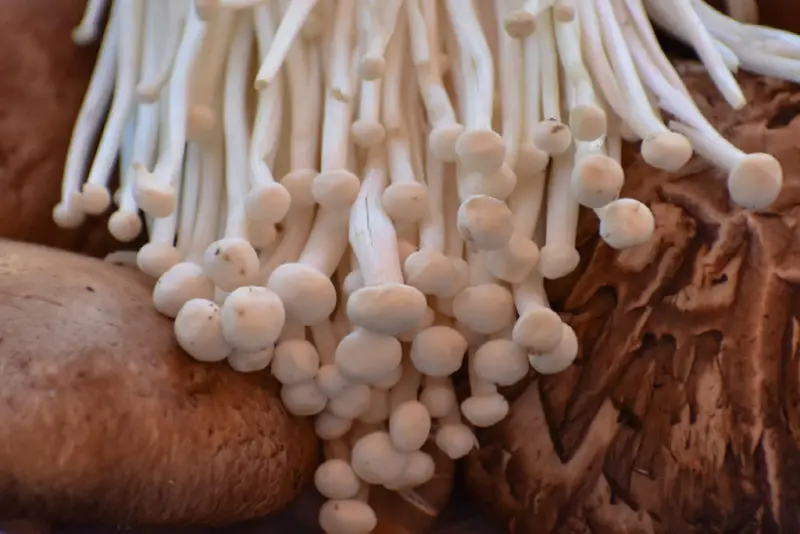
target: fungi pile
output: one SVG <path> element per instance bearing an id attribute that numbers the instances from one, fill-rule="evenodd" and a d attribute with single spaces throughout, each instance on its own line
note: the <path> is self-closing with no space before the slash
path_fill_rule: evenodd
<path id="1" fill-rule="evenodd" d="M 575 333 L 549 305 L 543 280 L 561 278 L 577 268 L 576 227 L 581 206 L 598 214 L 600 237 L 615 250 L 638 246 L 652 237 L 655 219 L 646 204 L 619 196 L 625 180 L 620 161 L 622 141 L 640 141 L 642 159 L 655 168 L 677 172 L 696 152 L 725 171 L 731 201 L 747 209 L 766 209 L 780 193 L 783 171 L 769 154 L 746 154 L 726 140 L 704 118 L 656 39 L 653 23 L 693 47 L 728 103 L 736 110 L 746 103 L 733 74 L 738 68 L 791 79 L 800 71 L 800 37 L 751 24 L 753 1 L 730 0 L 732 18 L 698 0 L 118 0 L 91 0 L 73 36 L 78 44 L 101 40 L 97 62 L 73 135 L 54 219 L 61 227 L 73 227 L 114 207 L 107 226 L 119 242 L 132 242 L 146 229 L 148 242 L 127 259 L 155 279 L 154 308 L 174 320 L 175 338 L 190 356 L 204 362 L 223 362 L 241 373 L 268 369 L 282 385 L 281 397 L 288 412 L 313 417 L 328 458 L 316 472 L 315 485 L 328 500 L 318 518 L 325 532 L 357 534 L 372 531 L 377 519 L 367 502 L 370 485 L 408 492 L 433 477 L 435 463 L 422 446 L 431 441 L 453 460 L 467 455 L 476 443 L 472 427 L 489 427 L 504 418 L 510 405 L 498 389 L 525 380 L 531 371 L 556 374 L 571 365 L 579 351 Z M 459 403 L 450 377 L 466 365 L 471 395 Z"/>

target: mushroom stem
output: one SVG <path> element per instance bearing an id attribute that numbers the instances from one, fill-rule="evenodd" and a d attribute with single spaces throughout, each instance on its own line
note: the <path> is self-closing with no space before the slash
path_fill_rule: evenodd
<path id="1" fill-rule="evenodd" d="M 470 348 L 469 357 L 469 379 L 471 395 L 461 403 L 461 411 L 470 423 L 480 428 L 492 426 L 506 417 L 509 410 L 508 401 L 499 393 L 495 385 L 480 378 L 475 370 L 475 350 Z"/>
<path id="2" fill-rule="evenodd" d="M 540 272 L 534 268 L 528 275 L 524 281 L 513 286 L 513 296 L 519 316 L 513 328 L 512 335 L 514 342 L 528 350 L 540 352 L 552 350 L 559 343 L 561 335 L 561 318 L 550 308 L 544 286 L 544 280 Z"/>
<path id="3" fill-rule="evenodd" d="M 157 40 L 162 40 L 158 49 L 158 60 L 153 71 L 142 77 L 136 89 L 140 102 L 149 103 L 158 101 L 164 88 L 170 80 L 189 15 L 191 8 L 187 9 L 184 2 L 170 2 L 166 3 L 159 0 L 148 0 L 146 10 L 149 16 L 153 13 L 153 20 L 147 24 L 146 29 L 147 37 L 144 41 Z"/>
<path id="4" fill-rule="evenodd" d="M 541 249 L 538 269 L 546 279 L 558 279 L 572 272 L 578 266 L 580 259 L 578 252 L 575 247 L 579 209 L 579 204 L 573 196 L 571 189 L 571 180 L 573 169 L 574 149 L 566 153 L 553 158 L 547 190 L 546 229 L 546 236 L 544 245 Z"/>
<path id="5" fill-rule="evenodd" d="M 102 19 L 109 6 L 109 0 L 88 0 L 81 20 L 78 25 L 72 30 L 72 38 L 75 43 L 79 45 L 86 45 L 96 40 L 100 34 L 102 29 Z"/>
<path id="6" fill-rule="evenodd" d="M 265 90 L 276 78 L 280 69 L 287 57 L 295 39 L 318 0 L 290 0 L 278 27 L 268 52 L 263 57 L 256 76 L 255 88 L 259 90 Z M 255 9 L 269 9 L 266 7 L 260 6 Z"/>

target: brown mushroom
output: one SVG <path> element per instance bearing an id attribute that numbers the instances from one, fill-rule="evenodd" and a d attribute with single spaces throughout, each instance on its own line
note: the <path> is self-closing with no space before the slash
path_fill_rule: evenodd
<path id="1" fill-rule="evenodd" d="M 195 364 L 174 342 L 171 321 L 159 315 L 151 306 L 152 285 L 134 270 L 52 249 L 0 240 L 0 513 L 0 518 L 33 518 L 84 523 L 129 524 L 222 524 L 261 516 L 286 506 L 310 479 L 317 460 L 317 441 L 308 423 L 291 417 L 283 408 L 272 380 L 263 374 L 240 375 L 222 365 Z"/>
<path id="2" fill-rule="evenodd" d="M 652 243 L 619 254 L 589 238 L 583 249 L 588 265 L 571 287 L 562 307 L 581 340 L 582 350 L 576 365 L 560 375 L 541 377 L 515 400 L 508 420 L 480 436 L 482 448 L 469 459 L 468 480 L 473 493 L 499 517 L 511 532 L 680 533 L 800 531 L 800 491 L 796 482 L 800 457 L 800 368 L 798 364 L 800 257 L 797 242 L 800 199 L 800 96 L 790 84 L 746 76 L 741 81 L 752 105 L 744 113 L 731 114 L 709 81 L 694 68 L 685 68 L 688 86 L 714 124 L 742 150 L 772 152 L 785 167 L 786 189 L 770 210 L 755 214 L 731 206 L 718 172 L 697 159 L 678 175 L 659 174 L 638 160 L 628 167 L 628 194 L 649 202 L 658 223 Z"/>

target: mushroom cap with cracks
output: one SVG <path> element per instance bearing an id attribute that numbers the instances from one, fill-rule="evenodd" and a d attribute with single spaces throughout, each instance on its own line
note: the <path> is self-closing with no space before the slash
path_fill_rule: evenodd
<path id="1" fill-rule="evenodd" d="M 329 317 L 336 307 L 337 297 L 336 289 L 330 279 L 315 268 L 298 263 L 290 263 L 281 265 L 274 270 L 268 281 L 268 287 L 279 296 L 283 302 L 288 318 L 295 320 L 304 325 L 309 325 L 317 323 Z"/>
<path id="2" fill-rule="evenodd" d="M 185 303 L 194 298 L 213 299 L 215 290 L 213 283 L 205 274 L 202 267 L 192 262 L 181 262 L 174 265 L 158 278 L 153 290 L 153 303 L 157 311 L 168 317 L 174 318 Z"/>
<path id="3" fill-rule="evenodd" d="M 213 301 L 205 299 L 192 299 L 185 303 L 175 318 L 174 329 L 178 344 L 192 357 L 196 360 L 204 362 L 220 362 L 229 356 L 233 349 L 225 340 L 222 334 L 221 310 Z"/>
<path id="4" fill-rule="evenodd" d="M 556 374 L 561 372 L 568 368 L 574 361 L 578 355 L 579 345 L 577 337 L 573 329 L 568 324 L 563 324 L 561 340 L 558 345 L 553 350 L 543 353 L 532 353 L 528 355 L 529 362 L 532 368 L 543 375 Z"/>
<path id="5" fill-rule="evenodd" d="M 428 191 L 427 187 L 417 181 L 411 182 L 399 182 L 389 185 L 383 192 L 381 201 L 383 209 L 392 220 L 399 223 L 413 223 L 422 219 L 427 213 L 429 208 Z"/>
<path id="6" fill-rule="evenodd" d="M 505 161 L 506 149 L 504 140 L 498 133 L 488 129 L 465 130 L 457 139 L 455 147 L 459 162 L 469 171 L 479 172 L 483 174 L 491 174 L 498 170 Z"/>
<path id="7" fill-rule="evenodd" d="M 281 341 L 275 348 L 271 370 L 276 379 L 283 384 L 296 384 L 314 380 L 318 373 L 320 360 L 319 355 L 314 345 L 306 340 L 296 339 Z"/>
<path id="8" fill-rule="evenodd" d="M 470 423 L 477 427 L 482 428 L 493 426 L 505 418 L 509 411 L 509 405 L 507 400 L 500 392 L 489 395 L 475 396 L 469 397 L 462 402 L 461 407 L 461 411 Z"/>
<path id="9" fill-rule="evenodd" d="M 516 313 L 512 294 L 506 287 L 493 283 L 487 283 L 467 287 L 458 294 L 453 301 L 453 312 L 457 320 L 465 325 L 471 330 L 479 334 L 491 334 L 497 332 L 513 324 Z"/>
<path id="10" fill-rule="evenodd" d="M 513 232 L 513 224 L 512 213 L 505 202 L 486 195 L 473 195 L 460 204 L 457 214 L 457 227 L 459 233 L 467 244 L 473 246 L 479 250 L 495 250 L 504 247 L 510 239 Z"/>
<path id="11" fill-rule="evenodd" d="M 274 352 L 274 347 L 267 347 L 267 348 L 252 352 L 247 351 L 235 350 L 227 357 L 227 361 L 230 367 L 237 372 L 244 373 L 257 372 L 266 369 L 270 364 L 273 358 Z"/>
<path id="12" fill-rule="evenodd" d="M 408 285 L 395 283 L 389 283 L 380 285 L 364 287 L 352 293 L 347 301 L 347 314 L 352 324 L 381 334 L 394 335 L 416 328 L 421 324 L 427 312 L 427 303 L 425 295 L 419 290 Z"/>
<path id="13" fill-rule="evenodd" d="M 512 331 L 512 338 L 515 343 L 524 348 L 538 352 L 544 352 L 554 349 L 560 341 L 562 334 L 562 320 L 556 312 L 546 307 L 537 307 L 524 311 L 517 320 Z"/>
<path id="14" fill-rule="evenodd" d="M 358 195 L 361 183 L 358 177 L 351 171 L 344 169 L 329 170 L 319 173 L 314 179 L 311 186 L 311 191 L 314 198 L 319 205 L 325 208 L 336 210 L 346 209 L 354 204 Z"/>
<path id="15" fill-rule="evenodd" d="M 477 440 L 473 432 L 468 426 L 461 423 L 443 423 L 438 429 L 436 433 L 435 440 L 437 447 L 451 459 L 457 460 L 466 456 L 474 448 L 478 445 Z"/>
<path id="16" fill-rule="evenodd" d="M 285 322 L 285 313 L 283 304 L 277 295 L 265 287 L 261 286 L 245 286 L 236 289 L 227 296 L 222 306 L 221 314 L 223 334 L 230 345 L 236 349 L 248 351 L 256 351 L 273 345 L 282 332 Z"/>
<path id="17" fill-rule="evenodd" d="M 339 499 L 341 500 L 353 498 L 358 493 L 361 484 L 348 461 L 338 458 L 332 458 L 324 462 L 317 467 L 314 476 L 314 485 L 318 492 L 327 499 Z"/>
<path id="18" fill-rule="evenodd" d="M 431 416 L 424 404 L 415 400 L 402 403 L 393 409 L 389 419 L 389 432 L 392 442 L 397 450 L 408 453 L 418 450 L 424 445 L 430 435 L 431 425 Z"/>
<path id="19" fill-rule="evenodd" d="M 283 385 L 280 391 L 280 396 L 284 406 L 292 415 L 304 417 L 314 415 L 320 413 L 325 407 L 328 399 L 320 392 L 313 381 L 303 382 L 304 383 Z"/>
<path id="20" fill-rule="evenodd" d="M 512 386 L 526 377 L 530 369 L 530 365 L 527 352 L 511 340 L 502 338 L 488 340 L 476 350 L 474 357 L 474 373 L 483 380 L 501 386 Z"/>
<path id="21" fill-rule="evenodd" d="M 369 484 L 383 484 L 388 483 L 400 476 L 404 470 L 407 459 L 407 455 L 396 450 L 391 440 L 388 432 L 381 430 L 363 436 L 355 443 L 352 450 L 351 461 L 354 472 L 364 481 Z"/>
<path id="22" fill-rule="evenodd" d="M 690 142 L 684 135 L 670 131 L 658 133 L 643 140 L 640 151 L 643 158 L 648 164 L 656 168 L 671 172 L 675 172 L 684 166 L 691 159 L 693 152 L 692 146 Z"/>
<path id="23" fill-rule="evenodd" d="M 321 529 L 327 534 L 369 534 L 377 527 L 378 521 L 375 511 L 365 502 L 361 500 L 349 499 L 347 500 L 330 500 L 325 502 L 320 509 L 318 518 Z"/>
<path id="24" fill-rule="evenodd" d="M 245 239 L 237 237 L 220 239 L 208 246 L 203 255 L 203 266 L 206 273 L 216 286 L 226 292 L 230 292 L 240 287 L 255 283 L 259 277 L 260 267 L 258 255 L 252 245 Z"/>
<path id="25" fill-rule="evenodd" d="M 462 334 L 453 328 L 442 325 L 435 325 L 420 331 L 413 340 L 410 352 L 410 358 L 415 368 L 424 375 L 439 377 L 447 377 L 456 372 L 461 368 L 464 356 L 468 348 L 468 343 Z"/>
<path id="26" fill-rule="evenodd" d="M 779 197 L 783 184 L 783 170 L 777 159 L 769 154 L 759 153 L 753 153 L 744 156 L 737 166 L 730 173 L 727 180 L 727 187 L 732 200 L 737 204 L 748 209 L 758 210 L 767 208 Z"/>
<path id="27" fill-rule="evenodd" d="M 312 184 L 319 171 L 312 169 L 295 169 L 284 175 L 280 182 L 288 191 L 291 198 L 291 205 L 294 207 L 309 207 L 314 206 L 316 202 L 312 193 Z"/>
<path id="28" fill-rule="evenodd" d="M 335 363 L 344 376 L 358 383 L 372 383 L 382 379 L 393 372 L 396 367 L 400 365 L 402 358 L 402 345 L 395 337 L 374 332 L 361 328 L 356 328 L 342 339 L 337 347 L 335 354 Z"/>

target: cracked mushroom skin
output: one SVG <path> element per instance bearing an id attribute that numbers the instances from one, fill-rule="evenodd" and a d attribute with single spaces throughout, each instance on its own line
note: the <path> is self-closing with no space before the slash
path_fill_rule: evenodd
<path id="1" fill-rule="evenodd" d="M 0 240 L 0 487 L 0 520 L 29 517 L 50 521 L 97 524 L 225 524 L 266 515 L 286 506 L 313 477 L 318 445 L 309 422 L 290 417 L 281 404 L 276 386 L 266 373 L 243 374 L 194 362 L 179 349 L 172 333 L 172 322 L 153 309 L 151 301 L 152 281 L 131 269 L 53 249 Z"/>
<path id="2" fill-rule="evenodd" d="M 800 96 L 790 84 L 742 75 L 741 84 L 752 105 L 745 114 L 731 115 L 707 78 L 692 66 L 681 66 L 687 85 L 712 123 L 744 150 L 773 153 L 787 169 L 785 190 L 769 210 L 749 213 L 732 205 L 718 181 L 719 173 L 697 158 L 679 174 L 651 173 L 639 159 L 627 167 L 626 195 L 649 203 L 657 224 L 652 242 L 619 253 L 589 237 L 590 217 L 582 220 L 582 251 L 588 263 L 561 298 L 560 307 L 579 337 L 581 352 L 575 365 L 559 375 L 539 377 L 512 401 L 508 419 L 478 434 L 482 446 L 469 457 L 466 477 L 472 493 L 512 532 L 630 534 L 745 532 L 797 532 L 800 528 L 800 463 L 800 260 L 797 229 L 800 200 L 800 118 Z"/>

